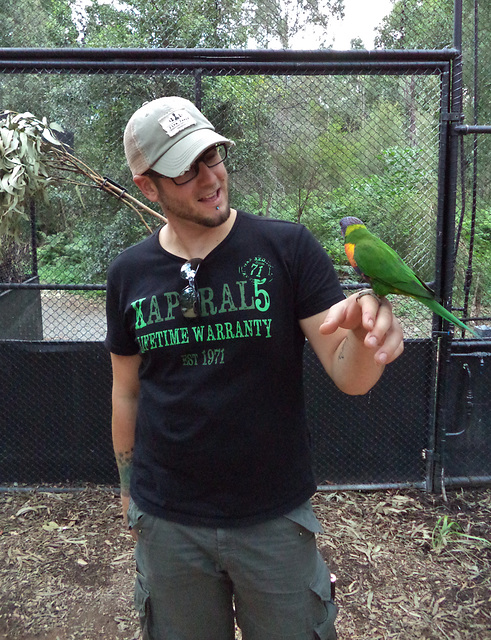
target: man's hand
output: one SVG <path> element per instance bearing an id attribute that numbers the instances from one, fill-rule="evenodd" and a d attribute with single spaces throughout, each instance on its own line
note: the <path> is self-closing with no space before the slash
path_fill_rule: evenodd
<path id="1" fill-rule="evenodd" d="M 392 304 L 385 298 L 378 298 L 373 295 L 361 295 L 357 293 L 331 307 L 328 311 L 319 329 L 320 333 L 324 335 L 332 334 L 339 328 L 350 330 L 359 341 L 363 342 L 364 346 L 373 350 L 375 362 L 381 365 L 387 364 L 395 360 L 404 350 L 402 326 L 392 312 Z"/>
<path id="2" fill-rule="evenodd" d="M 376 384 L 383 372 L 385 365 L 393 361 L 403 352 L 404 346 L 402 329 L 397 319 L 393 316 L 391 304 L 386 300 L 367 295 L 354 294 L 325 311 L 300 321 L 300 325 L 305 335 L 329 376 L 340 390 L 350 395 L 361 395 L 366 393 Z"/>
<path id="3" fill-rule="evenodd" d="M 130 496 L 121 494 L 121 498 L 123 515 L 123 522 L 125 527 L 129 532 L 133 539 L 136 541 L 138 540 L 138 534 L 136 530 L 132 528 L 130 529 L 129 527 L 127 515 L 130 500 Z"/>

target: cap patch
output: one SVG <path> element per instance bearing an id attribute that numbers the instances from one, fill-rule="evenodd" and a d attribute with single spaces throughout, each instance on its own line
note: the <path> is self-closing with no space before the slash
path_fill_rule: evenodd
<path id="1" fill-rule="evenodd" d="M 179 109 L 159 119 L 159 123 L 162 128 L 169 137 L 172 137 L 179 133 L 185 129 L 196 124 L 196 121 L 186 109 Z"/>

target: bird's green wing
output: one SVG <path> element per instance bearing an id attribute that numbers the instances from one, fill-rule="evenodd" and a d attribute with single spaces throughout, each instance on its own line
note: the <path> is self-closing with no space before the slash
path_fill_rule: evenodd
<path id="1" fill-rule="evenodd" d="M 410 268 L 399 256 L 394 250 L 381 240 L 366 230 L 360 228 L 353 239 L 350 235 L 349 241 L 355 243 L 354 258 L 360 270 L 370 281 L 373 289 L 377 294 L 382 296 L 392 293 L 410 296 L 418 298 L 434 298 L 434 293 L 427 286 Z"/>
<path id="2" fill-rule="evenodd" d="M 377 295 L 384 296 L 390 293 L 406 295 L 417 299 L 443 318 L 456 325 L 471 332 L 475 337 L 480 338 L 479 334 L 442 306 L 434 298 L 434 293 L 404 262 L 394 250 L 376 236 L 370 233 L 365 227 L 355 229 L 345 235 L 345 242 L 349 245 L 349 249 L 358 268 L 371 283 L 373 290 Z"/>

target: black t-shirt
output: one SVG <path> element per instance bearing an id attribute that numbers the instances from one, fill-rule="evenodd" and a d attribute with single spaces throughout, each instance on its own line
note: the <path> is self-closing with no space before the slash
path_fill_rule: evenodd
<path id="1" fill-rule="evenodd" d="M 297 321 L 323 311 L 344 298 L 332 264 L 324 249 L 303 225 L 258 217 L 239 211 L 231 233 L 201 263 L 195 280 L 201 296 L 201 318 L 186 319 L 179 310 L 179 293 L 186 284 L 179 273 L 184 260 L 165 251 L 159 244 L 158 232 L 123 252 L 109 267 L 107 286 L 107 348 L 117 355 L 141 354 L 140 390 L 130 494 L 143 511 L 188 525 L 235 526 L 261 521 L 286 513 L 308 499 L 315 490 L 303 395 L 302 356 L 305 339 Z"/>

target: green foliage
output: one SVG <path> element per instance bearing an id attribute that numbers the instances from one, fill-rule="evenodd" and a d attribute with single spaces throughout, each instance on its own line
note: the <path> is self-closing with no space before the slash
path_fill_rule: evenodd
<path id="1" fill-rule="evenodd" d="M 247 2 L 243 0 L 218 0 L 214 2 L 169 0 L 164 3 L 150 3 L 145 0 L 133 0 L 116 6 L 94 1 L 90 4 L 83 19 L 82 41 L 85 46 L 133 46 L 168 48 L 244 48 L 252 41 L 263 47 L 288 47 L 295 35 L 313 26 L 325 29 L 335 15 L 342 15 L 343 0 L 291 0 L 263 2 Z"/>
<path id="2" fill-rule="evenodd" d="M 476 218 L 473 241 L 472 290 L 473 304 L 476 308 L 477 314 L 481 315 L 481 307 L 484 307 L 484 314 L 489 311 L 489 293 L 491 289 L 491 206 L 476 209 Z M 462 291 L 464 284 L 464 280 L 468 266 L 469 249 L 471 242 L 471 217 L 467 216 L 463 223 L 462 236 L 457 258 L 456 273 L 457 290 Z M 456 298 L 456 304 L 460 304 L 464 301 L 461 292 Z"/>
<path id="3" fill-rule="evenodd" d="M 382 26 L 379 30 L 380 35 L 375 39 L 375 46 L 398 49 L 441 49 L 452 45 L 453 10 L 454 6 L 454 0 L 397 0 L 391 12 L 383 21 Z"/>
<path id="4" fill-rule="evenodd" d="M 431 541 L 433 549 L 440 550 L 445 547 L 458 540 L 460 543 L 465 542 L 477 545 L 483 545 L 486 547 L 491 547 L 491 542 L 484 538 L 471 535 L 463 531 L 461 526 L 457 522 L 450 519 L 449 516 L 446 515 L 439 518 L 433 530 Z"/>
<path id="5" fill-rule="evenodd" d="M 323 218 L 325 222 L 339 221 L 344 216 L 355 216 L 361 218 L 373 232 L 395 249 L 404 259 L 411 263 L 418 262 L 417 255 L 422 254 L 426 257 L 425 264 L 431 264 L 427 257 L 432 254 L 432 248 L 425 243 L 425 232 L 434 218 L 434 213 L 431 208 L 436 188 L 436 175 L 426 169 L 421 161 L 421 152 L 416 149 L 392 147 L 380 154 L 379 158 L 385 168 L 382 173 L 354 179 L 348 185 L 332 190 L 326 203 Z M 420 276 L 430 279 L 431 274 L 420 268 Z M 324 236 L 321 240 L 332 250 L 328 238 Z M 421 209 L 421 202 L 430 208 L 426 211 Z M 346 263 L 346 256 L 342 256 L 342 263 Z M 340 252 L 334 251 L 335 257 Z M 414 233 L 415 227 L 419 233 Z"/>
<path id="6" fill-rule="evenodd" d="M 84 282 L 83 275 L 83 263 L 84 259 L 87 255 L 88 245 L 87 238 L 82 234 L 76 231 L 74 232 L 62 232 L 52 235 L 48 238 L 45 238 L 45 244 L 38 249 L 39 271 L 40 278 L 42 282 L 61 284 L 70 284 Z"/>
<path id="7" fill-rule="evenodd" d="M 119 211 L 112 220 L 103 227 L 97 218 L 93 218 L 85 222 L 82 227 L 84 234 L 88 240 L 88 250 L 83 265 L 83 272 L 88 282 L 105 282 L 106 272 L 109 263 L 126 248 L 145 238 L 147 234 L 145 230 L 135 217 L 128 213 Z"/>
<path id="8" fill-rule="evenodd" d="M 32 198 L 46 195 L 46 189 L 52 180 L 48 168 L 51 145 L 59 146 L 60 142 L 55 137 L 51 130 L 60 130 L 59 126 L 53 123 L 49 126 L 46 118 L 39 120 L 30 113 L 18 113 L 6 111 L 0 115 L 0 235 L 10 235 L 18 239 L 22 225 L 29 217 L 28 207 Z"/>
<path id="9" fill-rule="evenodd" d="M 476 114 L 478 123 L 483 124 L 491 121 L 491 84 L 489 80 L 489 67 L 486 61 L 491 57 L 491 14 L 485 1 L 463 0 L 462 29 L 462 104 L 466 122 L 473 125 Z M 415 49 L 419 48 L 440 49 L 454 45 L 452 40 L 455 4 L 453 0 L 397 0 L 391 12 L 383 21 L 376 43 L 378 47 Z M 488 178 L 488 170 L 491 160 L 491 148 L 486 139 L 490 136 L 482 136 L 477 143 L 478 182 L 477 189 L 480 196 L 477 213 L 477 232 L 473 258 L 472 271 L 467 271 L 470 235 L 464 232 L 459 250 L 456 268 L 455 298 L 457 306 L 462 304 L 464 279 L 472 273 L 472 295 L 477 314 L 481 316 L 481 304 L 485 315 L 489 314 L 489 300 L 491 264 L 491 248 L 482 234 L 486 235 L 491 194 L 491 184 Z M 467 171 L 465 188 L 468 193 L 473 191 L 469 169 L 473 164 L 474 140 L 469 136 L 460 141 L 463 146 L 463 160 L 461 170 Z M 476 8 L 478 20 L 477 42 L 475 42 L 475 12 Z M 476 47 L 478 56 L 476 67 L 474 58 Z M 474 74 L 477 70 L 477 83 L 474 87 Z M 471 222 L 466 222 L 467 228 Z"/>
<path id="10" fill-rule="evenodd" d="M 129 198 L 125 189 L 101 176 L 86 164 L 74 156 L 55 136 L 51 129 L 61 131 L 60 127 L 55 124 L 48 125 L 45 118 L 41 121 L 29 113 L 18 114 L 13 112 L 5 112 L 0 120 L 0 149 L 3 153 L 0 163 L 0 234 L 13 235 L 16 239 L 20 238 L 20 231 L 28 217 L 26 210 L 33 200 L 41 195 L 46 196 L 46 187 L 55 180 L 59 182 L 67 178 L 59 176 L 64 172 L 72 175 L 81 176 L 80 181 L 69 179 L 68 182 L 75 185 L 75 192 L 79 199 L 79 205 L 85 206 L 80 190 L 80 186 L 91 186 L 95 183 L 99 188 L 98 195 L 102 192 L 114 195 L 141 215 L 141 210 L 158 215 L 140 205 L 139 201 Z"/>
<path id="11" fill-rule="evenodd" d="M 0 0 L 0 47 L 69 47 L 75 44 L 77 36 L 77 30 L 71 19 L 71 2 L 63 0 L 17 0 L 13 2 L 6 0 Z"/>
<path id="12" fill-rule="evenodd" d="M 425 279 L 432 280 L 437 192 L 436 183 L 439 77 L 403 76 L 238 76 L 216 74 L 202 77 L 203 110 L 220 131 L 237 142 L 227 164 L 231 177 L 232 204 L 260 215 L 277 217 L 306 224 L 333 256 L 341 269 L 347 268 L 337 221 L 345 215 L 357 215 L 402 255 Z M 113 3 L 91 0 L 85 11 L 68 0 L 21 0 L 13 4 L 0 0 L 0 42 L 1 46 L 182 47 L 243 48 L 250 46 L 290 46 L 294 37 L 313 25 L 323 29 L 344 10 L 342 0 L 296 0 L 255 2 L 241 0 L 145 2 Z M 130 74 L 4 75 L 0 89 L 3 108 L 45 113 L 75 135 L 75 153 L 138 197 L 122 153 L 122 133 L 129 115 L 146 100 L 177 94 L 194 99 L 195 79 L 192 74 L 163 73 L 141 76 Z M 80 196 L 74 188 L 52 188 L 50 205 L 37 204 L 39 229 L 46 234 L 41 252 L 43 269 L 54 268 L 56 261 L 81 270 L 92 282 L 102 279 L 110 256 L 145 233 L 135 218 L 126 229 L 126 217 L 96 189 L 85 189 Z M 451 45 L 453 0 L 397 0 L 380 30 L 379 44 L 387 48 L 438 48 Z M 488 241 L 490 182 L 482 179 L 475 250 L 476 282 L 483 300 L 491 284 L 489 280 L 491 247 Z M 472 117 L 472 51 L 469 37 L 464 44 L 464 109 Z M 482 76 L 480 118 L 483 123 L 491 119 L 489 87 Z M 473 1 L 464 0 L 464 29 L 472 30 Z M 479 45 L 481 61 L 489 59 L 491 38 L 481 37 Z M 489 163 L 489 148 L 480 146 L 479 164 L 482 177 Z M 480 11 L 480 23 L 485 35 L 491 30 L 491 12 Z M 20 232 L 28 230 L 28 220 L 19 218 Z M 465 163 L 472 159 L 471 144 L 466 149 Z M 470 240 L 467 225 L 461 242 Z M 31 28 L 32 16 L 36 16 L 36 29 Z"/>
<path id="13" fill-rule="evenodd" d="M 135 0 L 118 5 L 108 5 L 102 2 L 93 1 L 88 8 L 83 27 L 82 41 L 85 46 L 100 46 L 164 48 L 199 48 L 204 47 L 221 48 L 245 46 L 248 35 L 248 28 L 243 16 L 246 9 L 245 3 L 240 0 L 225 0 L 204 3 L 200 0 L 193 0 L 183 3 L 178 0 L 170 0 L 164 3 L 150 3 L 145 0 Z"/>
<path id="14" fill-rule="evenodd" d="M 44 282 L 63 284 L 89 283 L 96 284 L 105 282 L 107 266 L 125 248 L 143 239 L 145 235 L 143 228 L 132 216 L 122 212 L 118 212 L 112 221 L 104 226 L 95 218 L 91 218 L 80 221 L 73 230 L 60 232 L 49 236 L 43 236 L 38 253 L 40 279 Z"/>

